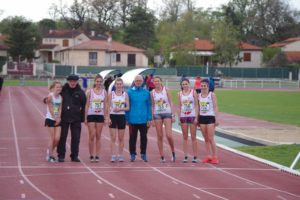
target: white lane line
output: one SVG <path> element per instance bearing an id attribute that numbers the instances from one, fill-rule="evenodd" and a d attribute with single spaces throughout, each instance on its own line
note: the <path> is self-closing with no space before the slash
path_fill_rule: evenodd
<path id="1" fill-rule="evenodd" d="M 119 187 L 115 185 L 109 181 L 100 176 L 88 166 L 87 165 L 86 163 L 81 160 L 81 164 L 89 171 L 95 176 L 103 182 L 120 191 L 134 198 L 134 199 L 143 200 L 143 199 Z M 44 115 L 39 109 L 31 100 L 29 96 L 23 91 L 22 92 L 33 106 L 40 114 L 43 118 L 44 116 Z M 69 144 L 67 144 L 69 148 L 70 148 Z"/>
<path id="2" fill-rule="evenodd" d="M 189 184 L 178 179 L 176 179 L 176 178 L 165 173 L 155 167 L 153 167 L 153 170 L 173 180 L 184 185 L 194 189 L 202 192 L 207 194 L 218 198 L 219 199 L 228 200 L 227 198 L 220 196 L 210 192 L 206 191 L 202 189 Z"/>
<path id="3" fill-rule="evenodd" d="M 97 180 L 97 181 L 99 184 L 103 184 L 101 180 Z"/>
<path id="4" fill-rule="evenodd" d="M 177 182 L 173 180 L 172 182 L 177 185 L 179 184 Z"/>
<path id="5" fill-rule="evenodd" d="M 21 159 L 20 154 L 19 146 L 18 142 L 18 138 L 16 129 L 15 120 L 13 112 L 11 96 L 10 86 L 8 90 L 9 96 L 9 104 L 11 120 L 13 130 L 14 140 L 16 152 L 17 160 L 17 164 L 19 172 L 23 178 L 29 185 L 46 198 L 50 200 L 52 200 L 52 198 L 45 193 L 32 183 L 27 177 L 24 173 L 22 167 Z M 30 102 L 32 102 L 31 100 Z"/>
<path id="6" fill-rule="evenodd" d="M 287 200 L 287 199 L 279 195 L 277 195 L 277 198 L 283 200 Z"/>
<path id="7" fill-rule="evenodd" d="M 197 199 L 201 199 L 201 197 L 197 196 L 199 195 L 193 194 L 193 196 Z"/>
<path id="8" fill-rule="evenodd" d="M 26 198 L 26 194 L 24 193 L 22 193 L 21 196 L 22 199 L 25 199 Z"/>
<path id="9" fill-rule="evenodd" d="M 250 185 L 256 185 L 254 183 L 247 181 L 245 182 Z"/>
<path id="10" fill-rule="evenodd" d="M 114 199 L 116 197 L 111 193 L 108 194 L 110 198 Z"/>
<path id="11" fill-rule="evenodd" d="M 19 184 L 24 184 L 24 181 L 22 180 L 18 181 L 21 183 Z"/>
<path id="12" fill-rule="evenodd" d="M 224 169 L 216 167 L 216 166 L 211 165 L 213 168 L 218 169 L 222 172 L 226 173 L 227 174 L 250 183 L 257 184 L 259 186 L 261 186 L 267 189 L 272 189 L 272 190 L 287 194 L 296 197 L 300 197 L 299 195 L 295 194 L 282 190 L 271 187 L 248 179 L 235 174 L 224 170 Z M 233 150 L 229 150 L 232 148 L 226 147 L 223 145 L 221 145 L 217 144 L 218 147 L 224 149 L 233 153 L 235 153 Z M 177 129 L 173 128 L 172 129 L 173 131 L 179 133 L 181 133 L 181 131 Z M 197 139 L 203 141 L 204 141 L 203 139 L 197 136 Z M 248 159 L 250 159 L 249 156 Z"/>

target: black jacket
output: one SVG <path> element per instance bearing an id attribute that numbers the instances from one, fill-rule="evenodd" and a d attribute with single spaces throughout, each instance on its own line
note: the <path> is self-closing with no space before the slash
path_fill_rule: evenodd
<path id="1" fill-rule="evenodd" d="M 63 87 L 62 90 L 61 95 L 63 99 L 62 106 L 61 120 L 64 122 L 84 122 L 85 112 L 86 97 L 85 94 L 79 85 L 78 83 L 75 88 L 70 88 L 67 82 Z"/>

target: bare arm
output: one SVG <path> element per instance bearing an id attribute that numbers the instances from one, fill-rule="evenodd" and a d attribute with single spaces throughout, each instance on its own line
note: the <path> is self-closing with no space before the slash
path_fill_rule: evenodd
<path id="1" fill-rule="evenodd" d="M 127 93 L 125 93 L 125 106 L 123 110 L 124 111 L 129 111 L 130 107 L 129 98 Z"/>
<path id="2" fill-rule="evenodd" d="M 217 127 L 219 124 L 219 115 L 217 101 L 216 95 L 212 92 L 212 96 L 213 106 L 215 114 L 216 122 L 215 123 Z"/>
<path id="3" fill-rule="evenodd" d="M 90 90 L 87 90 L 86 93 L 86 98 L 85 113 L 85 120 L 84 120 L 86 123 L 87 119 L 87 115 L 90 104 Z"/>
<path id="4" fill-rule="evenodd" d="M 47 105 L 52 118 L 55 119 L 55 117 L 53 109 L 52 100 L 52 96 L 50 95 L 48 95 L 47 100 Z"/>

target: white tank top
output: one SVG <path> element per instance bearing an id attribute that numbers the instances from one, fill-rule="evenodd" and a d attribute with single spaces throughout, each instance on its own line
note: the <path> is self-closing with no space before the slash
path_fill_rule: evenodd
<path id="1" fill-rule="evenodd" d="M 207 96 L 208 97 L 202 97 L 201 92 L 198 96 L 199 104 L 199 111 L 200 115 L 205 116 L 215 116 L 214 108 L 213 107 L 212 92 L 209 92 Z"/>
<path id="2" fill-rule="evenodd" d="M 115 93 L 115 91 L 112 91 L 111 105 L 110 108 L 110 114 L 123 115 L 125 114 L 125 111 L 115 112 L 112 110 L 115 108 L 125 108 L 126 100 L 126 94 L 124 91 L 120 96 Z"/>
<path id="3" fill-rule="evenodd" d="M 172 113 L 170 105 L 167 94 L 165 87 L 163 87 L 162 91 L 158 93 L 155 92 L 155 90 L 152 90 L 152 92 L 154 103 L 154 114 Z"/>
<path id="4" fill-rule="evenodd" d="M 94 89 L 90 89 L 90 100 L 89 104 L 88 115 L 104 115 L 104 108 L 105 92 L 103 88 L 100 94 L 96 94 L 94 91 Z"/>
<path id="5" fill-rule="evenodd" d="M 62 99 L 60 95 L 58 97 L 54 97 L 56 96 L 52 93 L 50 93 L 50 95 L 52 98 L 52 108 L 54 113 L 54 117 L 58 117 L 59 115 L 59 109 L 62 102 Z M 47 109 L 46 118 L 48 119 L 55 120 L 52 116 L 49 110 L 49 108 L 47 105 Z"/>
<path id="6" fill-rule="evenodd" d="M 185 96 L 181 90 L 179 94 L 180 95 L 181 109 L 180 117 L 195 117 L 195 105 L 194 94 L 194 90 L 191 90 L 189 94 Z"/>

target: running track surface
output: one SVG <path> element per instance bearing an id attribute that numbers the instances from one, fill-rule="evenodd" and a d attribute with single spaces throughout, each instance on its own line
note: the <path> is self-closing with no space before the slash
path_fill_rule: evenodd
<path id="1" fill-rule="evenodd" d="M 89 163 L 87 128 L 83 126 L 80 148 L 81 163 L 71 162 L 66 156 L 66 163 L 47 163 L 45 157 L 48 138 L 48 132 L 43 126 L 46 107 L 42 102 L 42 98 L 48 93 L 46 87 L 5 87 L 0 98 L 0 188 L 0 200 L 25 199 L 37 200 L 50 199 L 87 199 L 91 200 L 96 199 L 143 199 L 147 200 L 172 199 L 200 199 L 204 200 L 217 199 L 248 200 L 252 199 L 283 200 L 300 199 L 300 177 L 284 172 L 266 165 L 234 154 L 219 148 L 220 164 L 216 165 L 197 163 L 182 163 L 183 156 L 182 147 L 182 136 L 174 132 L 177 158 L 177 162 L 173 163 L 168 159 L 166 163 L 160 163 L 158 150 L 156 142 L 156 135 L 153 127 L 149 128 L 148 139 L 148 147 L 147 151 L 149 162 L 145 163 L 138 159 L 133 163 L 129 162 L 128 143 L 128 130 L 126 130 L 125 145 L 125 163 L 110 163 L 109 136 L 107 127 L 103 130 L 101 138 L 102 142 L 101 161 L 97 163 Z M 166 156 L 171 154 L 165 139 L 164 147 Z M 204 155 L 203 143 L 199 141 L 201 159 Z"/>

